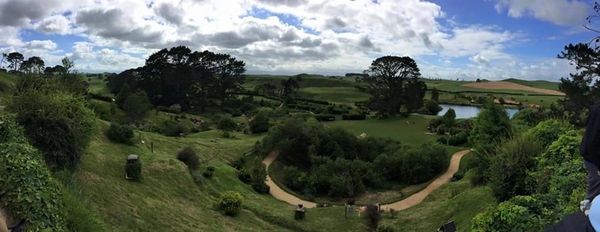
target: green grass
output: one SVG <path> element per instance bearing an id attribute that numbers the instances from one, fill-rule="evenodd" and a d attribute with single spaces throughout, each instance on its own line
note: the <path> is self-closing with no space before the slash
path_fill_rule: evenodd
<path id="1" fill-rule="evenodd" d="M 354 87 L 309 87 L 300 89 L 300 93 L 306 97 L 317 99 L 339 104 L 345 104 L 352 105 L 356 102 L 365 101 L 369 99 L 370 95 L 366 93 L 360 91 Z"/>
<path id="2" fill-rule="evenodd" d="M 382 223 L 394 225 L 397 231 L 435 231 L 442 225 L 450 221 L 455 221 L 458 231 L 470 231 L 472 218 L 479 213 L 483 212 L 487 208 L 496 204 L 489 187 L 477 187 L 471 186 L 469 179 L 472 173 L 468 173 L 464 179 L 444 185 L 427 197 L 421 204 L 400 212 L 395 218 L 391 218 L 388 212 Z"/>
<path id="3" fill-rule="evenodd" d="M 215 130 L 195 134 L 182 138 L 171 138 L 152 133 L 137 132 L 136 138 L 144 139 L 145 144 L 138 143 L 134 146 L 115 144 L 108 141 L 100 130 L 95 136 L 82 160 L 80 167 L 75 173 L 74 184 L 89 208 L 96 213 L 108 228 L 103 228 L 110 231 L 286 231 L 290 230 L 323 231 L 339 230 L 344 231 L 363 231 L 359 218 L 344 220 L 342 207 L 310 209 L 307 213 L 307 220 L 299 222 L 293 220 L 293 206 L 280 202 L 268 195 L 261 195 L 254 192 L 249 186 L 242 183 L 237 179 L 236 170 L 227 164 L 249 150 L 261 136 L 251 136 L 236 133 L 234 139 L 220 139 L 220 132 Z M 175 158 L 176 151 L 186 146 L 194 146 L 203 160 L 213 157 L 208 164 L 217 167 L 213 179 L 202 179 L 197 185 L 185 166 Z M 239 191 L 245 198 L 244 209 L 239 216 L 232 218 L 221 215 L 214 207 L 218 194 L 227 190 Z M 139 183 L 124 180 L 124 162 L 128 154 L 139 154 L 143 164 L 143 182 Z M 154 143 L 154 153 L 150 152 L 149 144 Z M 102 123 L 102 129 L 106 129 L 108 123 Z"/>
<path id="4" fill-rule="evenodd" d="M 488 93 L 503 93 L 526 94 L 533 92 L 518 90 L 502 90 L 480 89 L 472 88 L 463 86 L 463 85 L 476 82 L 472 81 L 468 81 L 446 80 L 441 80 L 423 79 L 429 89 L 437 88 L 438 90 L 454 92 L 471 91 L 483 92 Z M 558 90 L 558 85 L 557 83 L 542 81 L 529 81 L 521 80 L 509 79 L 505 81 L 507 81 L 528 86 L 540 88 Z"/>
<path id="5" fill-rule="evenodd" d="M 340 127 L 348 130 L 356 135 L 361 135 L 364 131 L 368 136 L 390 138 L 405 144 L 424 144 L 435 140 L 436 136 L 425 134 L 429 122 L 434 116 L 412 115 L 406 118 L 398 118 L 378 119 L 370 118 L 366 120 L 356 121 L 339 120 L 331 122 L 327 122 L 326 125 L 333 127 Z"/>

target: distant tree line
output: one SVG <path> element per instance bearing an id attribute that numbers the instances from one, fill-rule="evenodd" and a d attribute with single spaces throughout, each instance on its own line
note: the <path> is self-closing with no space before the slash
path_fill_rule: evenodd
<path id="1" fill-rule="evenodd" d="M 191 50 L 184 46 L 180 46 L 167 49 L 163 49 L 151 55 L 146 61 L 144 66 L 128 70 L 108 78 L 108 87 L 112 93 L 117 94 L 124 88 L 130 88 L 132 92 L 141 91 L 145 92 L 152 104 L 156 106 L 165 106 L 180 105 L 181 109 L 185 111 L 194 110 L 202 112 L 209 106 L 218 106 L 222 108 L 233 94 L 240 89 L 244 81 L 245 63 L 227 54 L 221 54 L 208 51 L 199 52 Z"/>
<path id="2" fill-rule="evenodd" d="M 17 52 L 13 52 L 9 53 L 2 53 L 2 59 L 0 59 L 0 67 L 2 67 L 5 62 L 8 63 L 7 70 L 13 73 L 17 73 L 30 74 L 52 76 L 63 75 L 67 74 L 71 72 L 74 65 L 72 61 L 66 57 L 61 60 L 62 65 L 57 65 L 50 67 L 45 67 L 45 61 L 41 58 L 37 56 L 33 56 L 26 59 L 21 53 Z"/>

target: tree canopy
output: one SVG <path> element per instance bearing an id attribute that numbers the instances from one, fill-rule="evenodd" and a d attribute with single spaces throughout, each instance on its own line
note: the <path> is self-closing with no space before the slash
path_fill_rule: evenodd
<path id="1" fill-rule="evenodd" d="M 360 80 L 368 85 L 366 89 L 371 95 L 370 104 L 372 109 L 377 110 L 380 115 L 394 115 L 400 112 L 403 107 L 409 112 L 414 112 L 423 106 L 423 99 L 426 89 L 425 83 L 419 79 L 421 75 L 418 67 L 415 61 L 411 57 L 385 56 L 373 61 L 370 67 L 367 71 L 369 75 L 362 76 Z"/>
<path id="2" fill-rule="evenodd" d="M 159 106 L 170 106 L 178 103 L 184 111 L 196 108 L 201 111 L 211 103 L 210 99 L 216 100 L 221 107 L 228 97 L 240 88 L 244 79 L 242 75 L 245 71 L 245 63 L 227 54 L 221 54 L 208 51 L 198 52 L 183 46 L 163 49 L 150 56 L 143 67 L 127 70 L 117 75 L 109 77 L 109 89 L 116 95 L 126 83 L 133 90 L 144 90 L 153 104 Z"/>

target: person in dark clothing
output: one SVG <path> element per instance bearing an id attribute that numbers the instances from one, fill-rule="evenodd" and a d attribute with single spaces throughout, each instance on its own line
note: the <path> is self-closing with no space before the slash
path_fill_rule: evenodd
<path id="1" fill-rule="evenodd" d="M 600 167 L 600 104 L 595 104 L 592 108 L 587 120 L 585 133 L 581 143 L 580 152 L 584 159 L 584 165 L 587 172 L 587 195 L 585 200 L 581 204 L 581 210 L 587 214 L 590 203 L 596 196 L 600 195 L 600 173 L 598 167 Z"/>

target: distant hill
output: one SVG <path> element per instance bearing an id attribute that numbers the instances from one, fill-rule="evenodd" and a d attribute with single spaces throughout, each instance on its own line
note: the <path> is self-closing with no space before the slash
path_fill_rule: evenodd
<path id="1" fill-rule="evenodd" d="M 559 90 L 559 84 L 558 82 L 554 82 L 543 80 L 532 80 L 534 81 L 522 80 L 513 78 L 509 78 L 502 81 L 510 82 L 527 86 L 538 88 L 553 90 Z"/>

